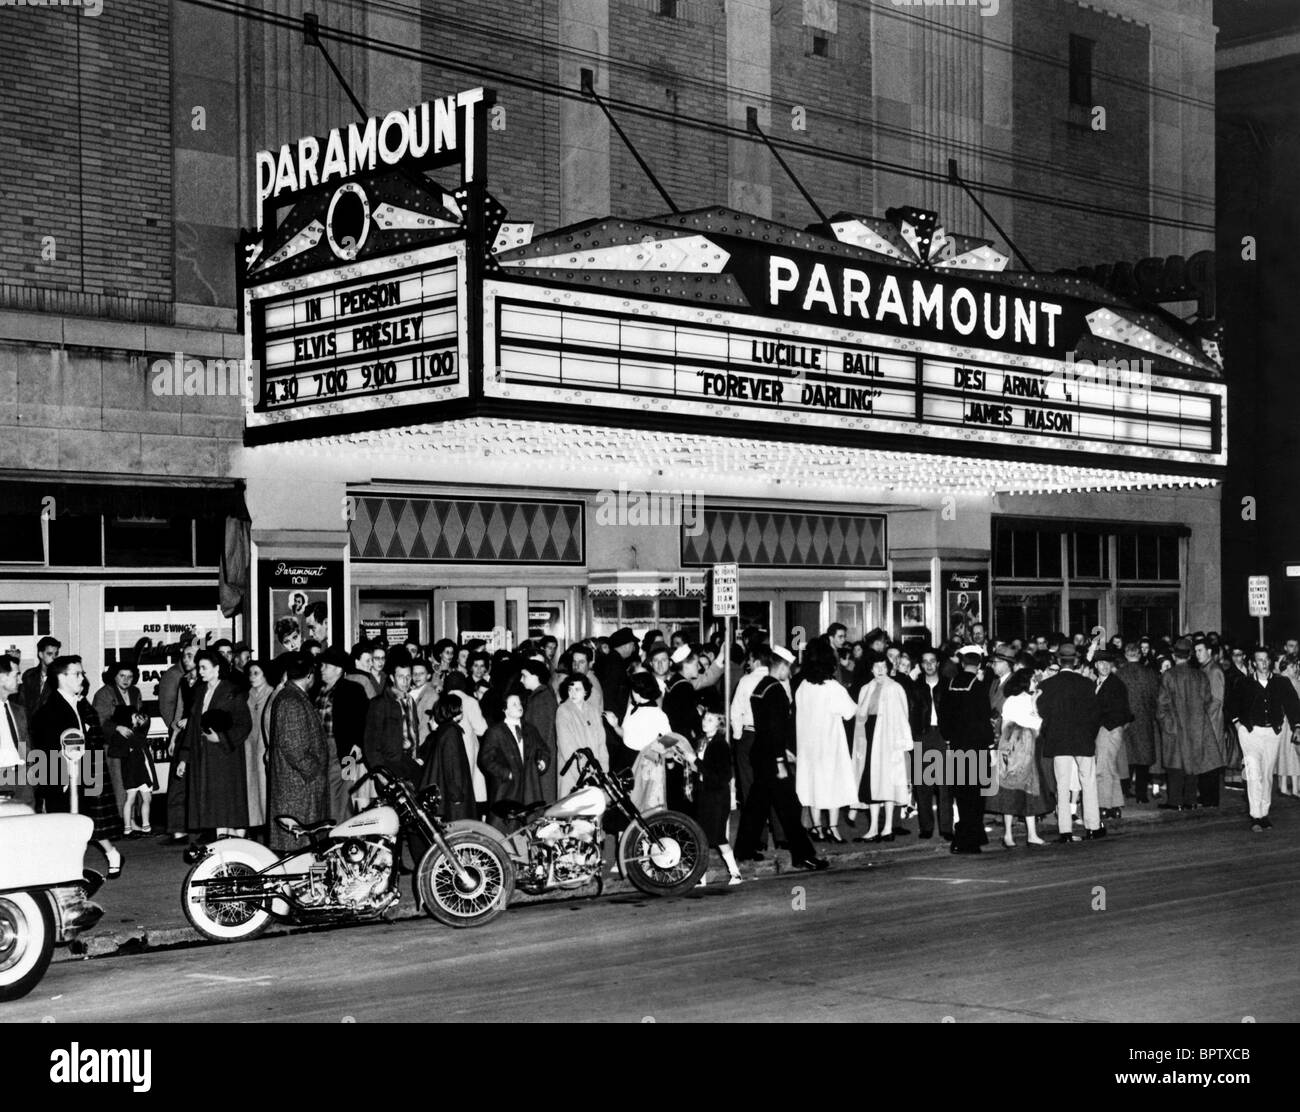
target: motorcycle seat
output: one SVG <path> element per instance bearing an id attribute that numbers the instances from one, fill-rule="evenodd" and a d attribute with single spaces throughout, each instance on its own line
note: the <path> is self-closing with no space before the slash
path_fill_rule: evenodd
<path id="1" fill-rule="evenodd" d="M 528 804 L 524 804 L 517 801 L 507 800 L 501 800 L 491 805 L 490 810 L 496 816 L 506 819 L 514 819 L 543 809 L 549 805 L 543 801 Z"/>
<path id="2" fill-rule="evenodd" d="M 291 816 L 278 816 L 276 822 L 287 832 L 297 835 L 310 835 L 331 829 L 335 824 L 331 818 L 304 825 Z"/>

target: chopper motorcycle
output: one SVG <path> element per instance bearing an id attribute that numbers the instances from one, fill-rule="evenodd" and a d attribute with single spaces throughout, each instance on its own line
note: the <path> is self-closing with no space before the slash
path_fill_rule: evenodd
<path id="1" fill-rule="evenodd" d="M 617 839 L 616 860 L 621 873 L 640 891 L 657 896 L 679 895 L 695 887 L 708 868 L 708 837 L 693 819 L 676 811 L 659 809 L 643 814 L 632 799 L 627 783 L 628 773 L 612 774 L 604 770 L 590 748 L 578 749 L 565 764 L 562 774 L 576 761 L 581 761 L 578 790 L 552 804 L 506 805 L 498 809 L 504 816 L 524 821 L 523 827 L 507 837 L 484 824 L 473 824 L 500 839 L 516 871 L 518 888 L 530 894 L 597 884 L 597 896 L 603 890 L 604 868 L 604 815 L 611 805 L 628 823 Z"/>
<path id="2" fill-rule="evenodd" d="M 275 919 L 300 926 L 380 919 L 400 901 L 401 838 L 406 838 L 418 863 L 414 877 L 415 893 L 428 914 L 453 928 L 485 925 L 505 909 L 514 891 L 515 871 L 501 843 L 471 827 L 479 824 L 445 823 L 438 817 L 439 789 L 431 786 L 418 792 L 383 768 L 375 768 L 357 782 L 354 792 L 370 780 L 378 798 L 372 806 L 335 825 L 330 819 L 304 827 L 293 817 L 281 816 L 276 820 L 285 831 L 308 840 L 307 847 L 282 856 L 256 842 L 241 838 L 218 838 L 188 873 L 182 887 L 182 905 L 190 924 L 214 942 L 254 939 Z"/>
<path id="3" fill-rule="evenodd" d="M 93 821 L 82 814 L 36 814 L 28 805 L 0 801 L 0 1002 L 22 998 L 38 984 L 48 967 L 56 944 L 65 944 L 96 924 L 104 912 L 91 898 L 102 882 L 100 874 L 82 868 L 86 846 L 93 834 Z"/>

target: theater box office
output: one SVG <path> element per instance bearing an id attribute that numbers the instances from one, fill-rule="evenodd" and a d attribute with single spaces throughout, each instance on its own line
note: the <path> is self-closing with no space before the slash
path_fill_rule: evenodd
<path id="1" fill-rule="evenodd" d="M 485 183 L 483 109 L 492 94 L 474 90 L 316 140 L 304 149 L 332 153 L 330 173 L 299 160 L 303 144 L 259 156 L 264 213 L 243 247 L 244 319 L 251 371 L 243 461 L 257 564 L 342 565 L 342 629 L 414 629 L 422 641 L 473 634 L 502 646 L 545 631 L 561 637 L 710 625 L 703 573 L 716 561 L 740 564 L 741 617 L 786 642 L 839 620 L 857 637 L 878 624 L 914 636 L 984 621 L 1000 637 L 1100 625 L 1130 635 L 1218 625 L 1219 485 L 1226 461 L 1226 391 L 1216 353 L 1171 317 L 1144 310 L 1078 276 L 1019 273 L 991 242 L 946 232 L 935 213 L 903 207 L 880 217 L 843 213 L 805 231 L 720 207 L 648 218 L 595 220 L 542 234 L 509 219 Z M 259 643 L 269 636 L 263 591 L 255 591 Z"/>

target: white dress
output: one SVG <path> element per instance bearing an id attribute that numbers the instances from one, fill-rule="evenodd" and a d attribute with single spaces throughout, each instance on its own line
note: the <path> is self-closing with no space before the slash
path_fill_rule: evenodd
<path id="1" fill-rule="evenodd" d="M 1297 736 L 1290 726 L 1289 720 L 1285 718 L 1280 740 L 1278 762 L 1275 775 L 1279 777 L 1300 777 L 1300 745 L 1296 745 Z M 1300 695 L 1300 683 L 1290 677 L 1286 677 L 1297 689 L 1297 694 Z"/>
<path id="2" fill-rule="evenodd" d="M 825 810 L 833 811 L 857 804 L 858 788 L 843 722 L 855 716 L 857 707 L 845 688 L 834 679 L 818 684 L 803 682 L 795 692 L 797 758 L 796 767 L 796 791 L 801 803 L 814 811 Z"/>

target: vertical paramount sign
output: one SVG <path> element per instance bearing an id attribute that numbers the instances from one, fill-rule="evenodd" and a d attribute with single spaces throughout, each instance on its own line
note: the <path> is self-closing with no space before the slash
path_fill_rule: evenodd
<path id="1" fill-rule="evenodd" d="M 320 418 L 349 418 L 386 409 L 450 400 L 465 396 L 469 306 L 466 238 L 485 186 L 484 127 L 492 92 L 473 88 L 261 151 L 255 156 L 258 241 L 246 246 L 245 305 L 250 364 L 259 368 L 250 386 L 245 425 L 250 429 Z M 459 164 L 443 187 L 424 172 Z"/>
<path id="2" fill-rule="evenodd" d="M 444 160 L 448 154 L 460 154 L 466 182 L 474 180 L 476 153 L 474 149 L 475 115 L 484 100 L 484 89 L 478 87 L 402 110 L 395 110 L 365 122 L 334 129 L 322 138 L 308 136 L 281 146 L 278 151 L 264 150 L 256 154 L 257 194 L 257 228 L 262 229 L 265 212 L 284 197 L 334 182 L 401 165 L 421 166 Z"/>

